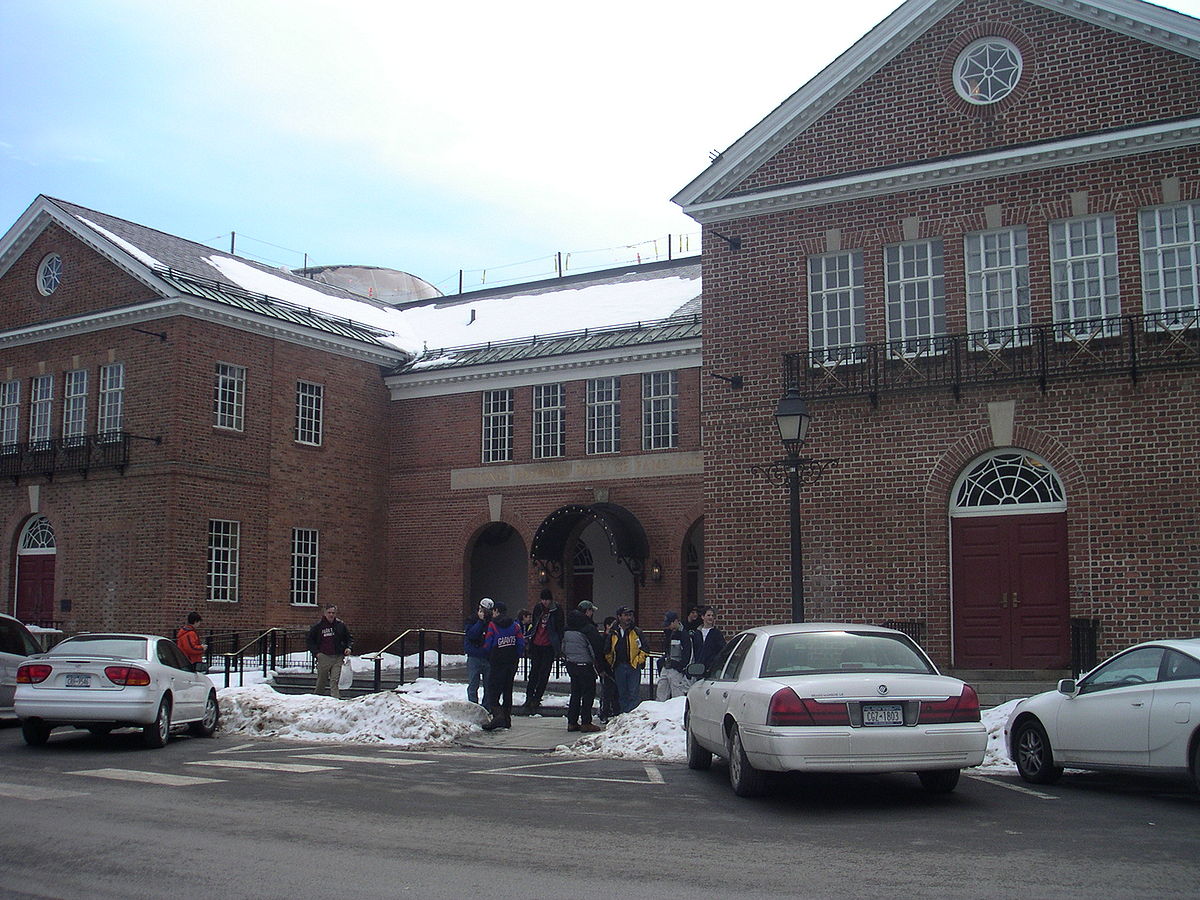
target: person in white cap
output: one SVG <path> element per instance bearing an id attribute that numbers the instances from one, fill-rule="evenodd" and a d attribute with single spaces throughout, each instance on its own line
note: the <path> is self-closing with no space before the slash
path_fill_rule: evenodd
<path id="1" fill-rule="evenodd" d="M 473 703 L 479 703 L 479 690 L 482 685 L 486 689 L 490 666 L 488 650 L 484 646 L 487 629 L 491 621 L 494 604 L 492 599 L 486 597 L 481 600 L 474 616 L 466 622 L 464 632 L 464 649 L 467 657 L 468 673 L 467 699 Z"/>

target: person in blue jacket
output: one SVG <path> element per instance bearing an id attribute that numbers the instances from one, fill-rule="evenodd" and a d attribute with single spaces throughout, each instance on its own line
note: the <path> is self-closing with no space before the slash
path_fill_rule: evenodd
<path id="1" fill-rule="evenodd" d="M 494 604 L 491 599 L 485 597 L 481 601 L 473 618 L 466 621 L 464 632 L 464 649 L 467 657 L 468 675 L 467 698 L 471 703 L 479 703 L 479 689 L 483 685 L 485 700 L 487 695 L 486 687 L 489 671 L 488 651 L 483 647 L 488 626 L 491 622 Z"/>
<path id="2" fill-rule="evenodd" d="M 706 668 L 724 648 L 726 641 L 720 629 L 715 626 L 715 611 L 712 606 L 701 606 L 698 610 L 700 617 L 700 625 L 694 630 L 694 652 L 693 661 L 705 664 Z"/>
<path id="3" fill-rule="evenodd" d="M 484 706 L 488 707 L 492 719 L 482 727 L 489 731 L 499 728 L 511 728 L 512 689 L 519 662 L 524 652 L 525 642 L 523 628 L 508 615 L 505 603 L 495 602 L 493 620 L 487 630 L 483 647 L 488 651 L 490 668 Z"/>

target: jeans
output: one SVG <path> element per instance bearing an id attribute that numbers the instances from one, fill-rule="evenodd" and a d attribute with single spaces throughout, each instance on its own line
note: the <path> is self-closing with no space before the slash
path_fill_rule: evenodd
<path id="1" fill-rule="evenodd" d="M 550 645 L 542 646 L 529 644 L 529 672 L 527 684 L 526 705 L 533 706 L 540 704 L 548 683 L 554 659 L 554 648 Z"/>
<path id="2" fill-rule="evenodd" d="M 467 656 L 468 679 L 467 696 L 469 701 L 473 703 L 479 703 L 479 687 L 484 686 L 485 701 L 488 697 L 486 688 L 490 666 L 489 660 L 483 657 Z"/>
<path id="3" fill-rule="evenodd" d="M 568 707 L 568 723 L 573 725 L 581 723 L 590 724 L 592 720 L 592 709 L 596 691 L 596 671 L 591 663 L 565 663 L 570 678 L 571 690 Z"/>
<path id="4" fill-rule="evenodd" d="M 619 662 L 615 668 L 614 673 L 621 713 L 633 711 L 641 702 L 640 693 L 640 670 L 634 668 L 627 663 Z"/>

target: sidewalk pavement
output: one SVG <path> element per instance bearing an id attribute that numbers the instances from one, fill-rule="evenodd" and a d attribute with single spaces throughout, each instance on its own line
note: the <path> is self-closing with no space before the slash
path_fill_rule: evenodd
<path id="1" fill-rule="evenodd" d="M 513 715 L 511 729 L 499 729 L 489 732 L 473 732 L 458 740 L 458 745 L 476 748 L 518 750 L 541 752 L 551 752 L 559 746 L 572 744 L 585 735 L 579 732 L 567 732 L 565 718 L 558 716 L 521 716 Z"/>

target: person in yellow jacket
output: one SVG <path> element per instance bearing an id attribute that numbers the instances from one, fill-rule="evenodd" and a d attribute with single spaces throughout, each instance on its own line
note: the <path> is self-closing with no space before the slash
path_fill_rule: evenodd
<path id="1" fill-rule="evenodd" d="M 641 703 L 640 685 L 642 669 L 647 658 L 645 639 L 633 620 L 633 609 L 621 606 L 617 611 L 617 621 L 607 637 L 605 657 L 612 670 L 617 687 L 620 712 L 630 712 Z"/>

